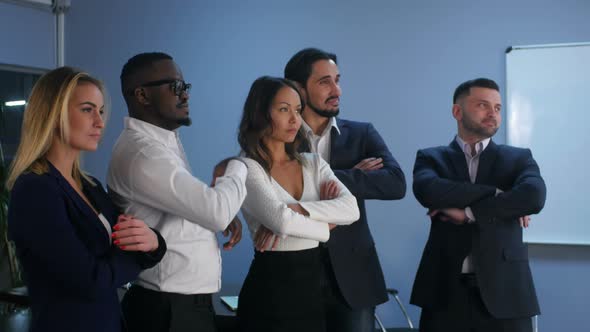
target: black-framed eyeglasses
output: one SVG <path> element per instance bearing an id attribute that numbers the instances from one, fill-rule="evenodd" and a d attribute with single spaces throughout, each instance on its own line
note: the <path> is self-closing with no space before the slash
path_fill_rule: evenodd
<path id="1" fill-rule="evenodd" d="M 166 84 L 169 84 L 171 88 L 176 96 L 180 96 L 184 91 L 189 95 L 192 84 L 186 82 L 182 80 L 164 79 L 163 80 L 151 81 L 140 85 L 140 87 L 151 87 L 158 86 Z"/>

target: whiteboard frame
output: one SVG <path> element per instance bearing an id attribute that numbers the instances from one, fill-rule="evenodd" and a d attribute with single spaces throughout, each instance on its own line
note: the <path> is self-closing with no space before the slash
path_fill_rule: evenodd
<path id="1" fill-rule="evenodd" d="M 506 87 L 506 125 L 505 140 L 507 144 L 512 145 L 513 143 L 510 139 L 510 120 L 512 117 L 512 111 L 510 105 L 510 83 L 508 79 L 509 75 L 508 70 L 508 60 L 509 54 L 513 51 L 532 49 L 554 48 L 575 47 L 590 47 L 590 42 L 576 42 L 574 43 L 562 43 L 546 44 L 524 45 L 519 45 L 511 46 L 506 49 L 506 65 L 505 69 Z M 590 239 L 587 243 L 581 242 L 582 243 L 575 242 L 553 241 L 546 241 L 526 239 L 523 233 L 523 241 L 529 244 L 540 245 L 554 245 L 577 246 L 590 246 Z M 533 228 L 534 226 L 534 220 L 533 222 Z"/>

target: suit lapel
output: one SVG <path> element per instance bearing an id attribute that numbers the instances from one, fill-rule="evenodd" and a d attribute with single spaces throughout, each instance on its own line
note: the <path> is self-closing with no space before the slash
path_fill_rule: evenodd
<path id="1" fill-rule="evenodd" d="M 454 138 L 449 147 L 448 151 L 449 158 L 455 170 L 455 174 L 459 175 L 460 179 L 465 181 L 470 182 L 469 173 L 467 168 L 467 164 L 465 155 L 463 151 Z"/>
<path id="2" fill-rule="evenodd" d="M 107 233 L 97 215 L 92 209 L 82 198 L 53 165 L 49 164 L 50 166 L 50 172 L 52 176 L 56 177 L 60 187 L 61 187 L 65 194 L 72 203 L 73 207 L 80 213 L 80 217 L 82 216 L 86 217 L 83 219 L 95 219 L 96 222 L 86 223 L 94 225 L 92 226 L 102 232 Z M 75 216 L 69 216 L 73 219 L 70 220 L 75 223 L 80 222 Z"/>
<path id="3" fill-rule="evenodd" d="M 97 211 L 103 214 L 110 224 L 116 223 L 116 217 L 112 215 L 117 213 L 117 211 L 113 210 L 113 206 L 111 202 L 110 204 L 108 193 L 104 192 L 100 185 L 93 186 L 89 183 L 85 183 L 84 192 L 89 200 L 90 200 Z M 114 220 L 110 220 L 114 218 Z"/>
<path id="4" fill-rule="evenodd" d="M 86 214 L 93 212 L 91 208 L 87 206 L 87 205 L 83 200 L 62 175 L 51 163 L 49 163 L 50 167 L 50 174 L 56 178 L 59 185 L 69 199 L 78 210 Z"/>
<path id="5" fill-rule="evenodd" d="M 330 137 L 330 164 L 332 169 L 338 169 L 342 163 L 342 159 L 340 158 L 345 152 L 346 146 L 345 148 L 346 137 L 349 133 L 349 127 L 339 119 L 337 117 L 336 122 L 338 127 L 340 131 L 340 135 L 334 127 L 331 128 Z"/>
<path id="6" fill-rule="evenodd" d="M 476 183 L 481 184 L 485 184 L 490 176 L 493 165 L 497 156 L 497 152 L 498 148 L 496 144 L 491 140 L 486 148 L 482 153 L 479 159 L 479 163 L 476 178 Z"/>

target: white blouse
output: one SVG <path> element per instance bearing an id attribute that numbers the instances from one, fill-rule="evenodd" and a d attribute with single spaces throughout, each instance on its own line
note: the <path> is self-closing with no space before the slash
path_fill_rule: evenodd
<path id="1" fill-rule="evenodd" d="M 348 225 L 359 219 L 359 211 L 355 197 L 349 191 L 337 178 L 326 162 L 317 154 L 303 153 L 303 192 L 300 201 L 294 198 L 270 176 L 258 162 L 249 158 L 242 158 L 248 167 L 248 173 L 246 183 L 247 195 L 242 207 L 242 212 L 253 239 L 257 228 L 262 224 L 281 238 L 276 251 L 290 251 L 308 249 L 317 247 L 319 243 L 328 241 L 330 232 L 328 223 L 339 225 Z M 332 180 L 336 181 L 340 189 L 339 197 L 329 200 L 320 200 L 320 184 Z M 299 203 L 305 210 L 309 212 L 309 216 L 305 216 L 290 209 L 286 204 Z"/>

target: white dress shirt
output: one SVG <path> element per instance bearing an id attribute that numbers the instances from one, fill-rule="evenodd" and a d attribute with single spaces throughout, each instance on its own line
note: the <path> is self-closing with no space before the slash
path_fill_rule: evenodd
<path id="1" fill-rule="evenodd" d="M 320 154 L 323 159 L 329 163 L 330 161 L 331 134 L 331 129 L 335 128 L 339 135 L 340 131 L 338 126 L 335 117 L 331 117 L 330 121 L 324 130 L 320 135 L 316 135 L 306 122 L 302 120 L 302 125 L 303 129 L 306 134 L 311 146 L 311 152 Z"/>
<path id="2" fill-rule="evenodd" d="M 472 151 L 471 146 L 464 142 L 457 134 L 456 139 L 457 143 L 461 148 L 464 153 L 466 160 L 469 175 L 471 183 L 475 183 L 479 164 L 479 159 L 481 154 L 489 144 L 491 138 L 487 138 L 475 144 L 475 151 Z M 474 264 L 473 256 L 470 253 L 464 260 L 462 266 L 462 273 L 471 273 L 475 271 L 473 264 Z M 475 218 L 472 212 L 470 207 L 466 207 L 465 212 L 470 223 L 471 222 L 475 222 Z"/>
<path id="3" fill-rule="evenodd" d="M 325 243 L 329 238 L 329 223 L 340 225 L 348 225 L 359 219 L 359 211 L 355 197 L 349 191 L 336 177 L 327 163 L 318 154 L 302 153 L 303 163 L 302 167 L 303 179 L 303 192 L 300 200 L 296 200 L 276 181 L 268 174 L 260 164 L 253 159 L 243 158 L 248 166 L 248 174 L 246 182 L 248 194 L 241 209 L 253 238 L 260 223 L 282 238 L 279 242 L 277 251 L 288 251 L 308 249 L 317 247 L 320 241 Z M 340 191 L 339 196 L 330 200 L 320 200 L 320 184 L 334 179 L 338 183 Z M 290 209 L 286 204 L 299 203 L 305 210 L 309 212 L 309 216 L 302 215 Z"/>
<path id="4" fill-rule="evenodd" d="M 238 211 L 246 195 L 245 180 L 248 172 L 243 162 L 234 160 L 229 162 L 224 176 L 218 178 L 213 189 L 192 175 L 177 132 L 164 129 L 134 118 L 126 117 L 125 127 L 114 147 L 107 177 L 107 183 L 113 200 L 124 212 L 144 221 L 151 227 L 157 229 L 166 240 L 168 250 L 160 263 L 153 268 L 144 271 L 138 276 L 137 284 L 153 290 L 185 294 L 205 294 L 219 291 L 221 284 L 221 258 L 215 233 L 226 228 Z"/>

